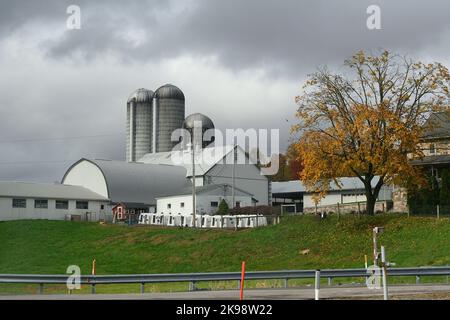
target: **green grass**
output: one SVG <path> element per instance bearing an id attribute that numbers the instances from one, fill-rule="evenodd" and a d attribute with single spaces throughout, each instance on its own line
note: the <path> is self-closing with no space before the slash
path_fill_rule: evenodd
<path id="1" fill-rule="evenodd" d="M 133 227 L 80 222 L 35 220 L 0 222 L 0 273 L 65 274 L 68 265 L 79 265 L 83 274 L 90 274 L 93 258 L 97 260 L 97 274 L 181 273 L 186 272 L 240 271 L 241 261 L 246 260 L 247 271 L 268 270 L 363 267 L 365 253 L 371 261 L 372 249 L 372 227 L 385 226 L 385 232 L 379 237 L 379 243 L 385 246 L 389 261 L 395 262 L 397 267 L 444 265 L 450 264 L 450 218 L 417 217 L 392 214 L 372 217 L 361 217 L 343 216 L 338 222 L 337 217 L 330 217 L 322 221 L 312 216 L 285 217 L 279 225 L 243 230 L 214 230 L 167 228 L 147 226 L 137 226 Z M 146 291 L 186 290 L 187 283 L 169 286 L 148 284 Z M 0 291 L 37 291 L 36 286 L 12 285 L 1 285 Z M 138 285 L 119 285 L 117 291 L 139 292 Z M 280 285 L 280 281 L 264 281 L 248 285 L 259 287 Z M 236 288 L 236 282 L 222 285 L 222 287 Z M 199 284 L 200 287 L 215 287 L 219 284 Z M 302 249 L 311 249 L 308 255 L 299 254 Z M 64 287 L 53 286 L 57 292 L 64 291 Z M 112 285 L 108 291 L 115 292 Z M 103 292 L 100 287 L 96 292 Z"/>

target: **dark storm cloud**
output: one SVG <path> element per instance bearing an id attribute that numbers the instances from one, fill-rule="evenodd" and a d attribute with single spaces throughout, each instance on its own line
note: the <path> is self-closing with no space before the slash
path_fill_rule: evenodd
<path id="1" fill-rule="evenodd" d="M 363 0 L 319 1 L 206 0 L 188 2 L 178 1 L 77 1 L 82 10 L 82 29 L 75 32 L 65 32 L 62 37 L 44 43 L 43 48 L 50 57 L 57 58 L 79 55 L 88 60 L 101 57 L 106 53 L 114 53 L 125 60 L 155 61 L 164 58 L 173 58 L 183 54 L 217 56 L 223 65 L 234 70 L 258 68 L 279 76 L 297 76 L 298 72 L 314 70 L 318 64 L 339 63 L 357 50 L 386 48 L 409 53 L 431 45 L 449 29 L 450 2 L 444 1 L 383 1 Z M 43 19 L 64 20 L 65 7 L 72 1 L 41 1 L 25 2 L 7 1 L 8 7 L 1 9 L 3 24 L 11 28 L 26 22 L 24 13 L 29 13 L 30 19 Z M 371 31 L 366 28 L 367 8 L 371 3 L 381 7 L 382 30 Z M 129 38 L 122 33 L 127 30 L 140 30 L 143 34 L 144 41 L 134 46 Z M 11 7 L 13 15 L 6 14 Z"/>
<path id="2" fill-rule="evenodd" d="M 169 60 L 187 56 L 196 59 L 214 57 L 221 76 L 224 69 L 239 77 L 215 78 L 221 89 L 198 74 L 186 76 L 188 66 L 178 65 L 178 84 L 187 94 L 187 112 L 203 112 L 211 116 L 219 128 L 249 127 L 282 129 L 281 141 L 285 145 L 295 109 L 293 98 L 301 81 L 319 65 L 340 66 L 343 60 L 358 50 L 383 48 L 413 55 L 448 56 L 448 46 L 450 1 L 433 1 L 347 0 L 336 1 L 202 0 L 198 1 L 86 0 L 0 0 L 0 51 L 11 39 L 17 48 L 8 52 L 9 57 L 0 56 L 0 144 L 3 156 L 0 162 L 0 179 L 59 181 L 69 163 L 83 156 L 118 159 L 124 159 L 125 102 L 127 95 L 138 86 L 160 85 L 175 78 L 174 73 L 166 72 L 157 65 Z M 71 31 L 66 29 L 66 9 L 71 4 L 80 5 L 82 15 L 82 30 Z M 373 3 L 381 8 L 382 30 L 369 31 L 366 27 L 366 8 Z M 30 43 L 20 43 L 32 39 L 37 43 L 41 57 L 37 61 L 24 54 L 18 62 L 13 59 L 15 50 L 26 54 Z M 18 139 L 93 136 L 100 134 L 112 134 L 108 136 L 56 141 L 13 142 Z M 243 82 L 255 97 L 245 98 L 250 94 L 234 84 L 234 80 Z M 119 60 L 102 64 L 110 55 Z M 239 98 L 223 98 L 229 91 Z M 266 78 L 251 77 L 261 71 Z M 223 99 L 211 99 L 211 92 Z M 271 100 L 269 107 L 264 105 L 265 100 Z M 284 100 L 278 99 L 281 90 Z M 204 82 L 196 83 L 198 76 Z M 200 68 L 196 65 L 191 73 Z"/>

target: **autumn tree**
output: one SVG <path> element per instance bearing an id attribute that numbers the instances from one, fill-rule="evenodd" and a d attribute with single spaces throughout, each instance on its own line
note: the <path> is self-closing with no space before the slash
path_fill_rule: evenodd
<path id="1" fill-rule="evenodd" d="M 296 115 L 300 122 L 291 129 L 301 137 L 294 143 L 303 164 L 300 178 L 309 191 L 317 192 L 316 202 L 326 194 L 332 181 L 341 186 L 339 177 L 352 176 L 361 180 L 365 188 L 367 214 L 373 214 L 375 203 L 381 188 L 384 184 L 404 185 L 406 181 L 423 182 L 423 177 L 418 169 L 409 163 L 407 155 L 423 157 L 418 140 L 425 130 L 424 123 L 430 113 L 448 110 L 450 76 L 446 67 L 439 63 L 426 64 L 412 60 L 406 57 L 392 54 L 387 51 L 373 55 L 368 55 L 361 51 L 343 63 L 346 74 L 334 74 L 324 67 L 308 77 L 302 92 L 296 99 L 298 106 Z"/>

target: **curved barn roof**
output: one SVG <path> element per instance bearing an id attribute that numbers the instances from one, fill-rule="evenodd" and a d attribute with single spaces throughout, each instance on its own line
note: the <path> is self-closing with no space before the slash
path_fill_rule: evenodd
<path id="1" fill-rule="evenodd" d="M 190 181 L 186 177 L 186 168 L 179 166 L 157 164 L 149 164 L 109 160 L 101 160 L 97 159 L 93 160 L 83 158 L 70 167 L 62 179 L 63 184 L 71 171 L 83 162 L 88 162 L 96 166 L 101 172 L 105 180 L 109 199 L 114 203 L 118 202 L 149 205 L 156 204 L 155 198 L 170 192 L 177 192 L 177 190 L 183 190 L 190 185 Z"/>

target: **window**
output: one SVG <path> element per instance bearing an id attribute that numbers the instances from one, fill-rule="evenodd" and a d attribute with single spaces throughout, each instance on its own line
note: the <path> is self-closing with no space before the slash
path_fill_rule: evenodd
<path id="1" fill-rule="evenodd" d="M 211 203 L 211 207 L 218 207 L 218 202 L 216 201 L 212 201 Z"/>
<path id="2" fill-rule="evenodd" d="M 12 207 L 15 208 L 26 208 L 26 199 L 13 199 L 12 202 Z"/>
<path id="3" fill-rule="evenodd" d="M 181 208 L 184 208 L 184 202 L 181 202 L 180 205 Z"/>
<path id="4" fill-rule="evenodd" d="M 432 154 L 436 154 L 436 149 L 435 144 L 431 143 L 433 144 L 430 144 L 429 153 Z"/>
<path id="5" fill-rule="evenodd" d="M 102 210 L 104 210 L 104 205 L 101 205 L 100 208 Z"/>
<path id="6" fill-rule="evenodd" d="M 33 207 L 37 208 L 41 208 L 46 209 L 48 208 L 48 200 L 35 200 L 35 206 Z"/>
<path id="7" fill-rule="evenodd" d="M 76 201 L 76 209 L 88 209 L 88 201 Z"/>
<path id="8" fill-rule="evenodd" d="M 169 204 L 171 203 L 167 204 L 167 209 L 171 209 L 171 204 Z"/>
<path id="9" fill-rule="evenodd" d="M 239 208 L 240 208 L 241 202 L 240 201 L 236 201 L 236 207 Z"/>
<path id="10" fill-rule="evenodd" d="M 56 200 L 55 207 L 57 209 L 68 209 L 68 201 L 66 200 Z"/>

